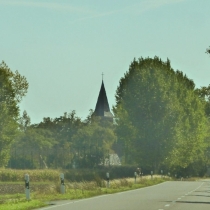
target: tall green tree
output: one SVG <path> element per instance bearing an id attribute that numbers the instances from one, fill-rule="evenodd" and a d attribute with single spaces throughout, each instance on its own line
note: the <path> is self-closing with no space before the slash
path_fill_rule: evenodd
<path id="1" fill-rule="evenodd" d="M 50 130 L 54 135 L 54 137 L 59 145 L 62 147 L 68 144 L 70 145 L 71 144 L 73 135 L 75 134 L 82 124 L 82 122 L 80 118 L 76 116 L 76 112 L 74 111 L 73 111 L 69 113 L 65 112 L 62 116 L 52 119 L 48 117 L 47 118 L 43 118 L 43 121 L 38 124 L 37 127 L 40 128 Z"/>
<path id="2" fill-rule="evenodd" d="M 31 126 L 31 128 L 35 129 L 36 133 L 38 132 L 40 134 L 44 135 L 42 139 L 38 145 L 41 146 L 42 150 L 46 148 L 45 146 L 49 143 L 49 147 L 48 154 L 46 153 L 42 156 L 47 155 L 47 162 L 50 167 L 67 167 L 68 164 L 69 166 L 73 157 L 72 146 L 73 138 L 74 134 L 78 132 L 77 131 L 83 124 L 80 118 L 76 116 L 76 113 L 77 112 L 73 111 L 69 113 L 65 112 L 62 116 L 54 118 L 54 119 L 47 117 L 43 118 L 43 121 L 38 124 L 34 125 Z M 41 137 L 36 140 L 41 140 Z"/>
<path id="3" fill-rule="evenodd" d="M 54 132 L 53 134 L 49 129 L 39 128 L 36 124 L 31 125 L 30 122 L 31 121 L 29 116 L 25 110 L 22 115 L 19 119 L 19 127 L 21 132 L 18 138 L 12 146 L 11 149 L 11 153 L 10 166 L 16 168 L 23 168 L 21 169 L 30 168 L 41 168 L 46 166 L 45 160 L 56 143 L 54 136 Z"/>
<path id="4" fill-rule="evenodd" d="M 203 102 L 205 107 L 205 112 L 208 119 L 208 125 L 209 123 L 208 129 L 209 127 L 208 133 L 210 133 L 210 85 L 206 87 L 201 87 L 200 89 L 196 89 L 196 91 L 198 95 Z M 205 152 L 205 156 L 204 161 L 205 165 L 208 166 L 210 165 L 210 136 L 208 136 L 206 143 L 207 144 L 207 148 Z"/>
<path id="5" fill-rule="evenodd" d="M 198 95 L 203 101 L 205 105 L 205 109 L 207 117 L 210 118 L 210 85 L 206 87 L 201 87 L 200 89 L 196 89 L 196 91 Z"/>
<path id="6" fill-rule="evenodd" d="M 83 122 L 83 126 L 79 128 L 77 132 L 73 137 L 73 142 L 72 147 L 74 150 L 74 161 L 77 165 L 79 167 L 93 167 L 93 166 L 97 167 L 97 166 L 105 163 L 105 159 L 109 159 L 109 155 L 111 151 L 112 154 L 112 146 L 115 141 L 116 143 L 116 136 L 114 132 L 114 127 L 113 123 L 106 119 L 94 116 L 92 110 L 90 110 L 90 113 L 86 120 Z"/>
<path id="7" fill-rule="evenodd" d="M 6 165 L 9 159 L 9 154 L 11 145 L 14 141 L 17 135 L 18 135 L 18 130 L 19 106 L 18 106 L 22 98 L 27 92 L 28 87 L 28 83 L 25 77 L 20 75 L 18 71 L 12 72 L 6 64 L 7 63 L 3 62 L 0 65 L 0 159 L 1 159 L 0 163 L 0 167 Z"/>
<path id="8" fill-rule="evenodd" d="M 123 141 L 125 146 L 125 151 L 132 151 L 129 155 L 133 162 L 146 168 L 157 169 L 162 165 L 166 163 L 168 167 L 174 168 L 178 166 L 185 167 L 194 161 L 198 153 L 203 151 L 204 143 L 206 136 L 206 118 L 203 104 L 197 95 L 194 90 L 194 82 L 181 72 L 172 70 L 169 59 L 165 63 L 157 57 L 150 58 L 134 60 L 131 64 L 128 71 L 120 81 L 119 85 L 116 92 L 116 106 L 114 110 L 118 125 L 116 131 L 119 140 Z"/>

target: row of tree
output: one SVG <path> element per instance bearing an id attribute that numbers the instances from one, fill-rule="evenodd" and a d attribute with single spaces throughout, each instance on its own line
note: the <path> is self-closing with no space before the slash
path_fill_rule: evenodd
<path id="1" fill-rule="evenodd" d="M 3 61 L 0 66 L 0 167 L 29 168 L 56 167 L 91 167 L 104 164 L 109 155 L 112 150 L 112 144 L 116 141 L 116 137 L 112 123 L 95 118 L 92 114 L 92 110 L 85 121 L 83 121 L 78 117 L 76 115 L 75 110 L 68 114 L 69 113 L 64 113 L 64 115 L 54 119 L 47 117 L 43 118 L 43 121 L 37 124 L 31 124 L 31 120 L 26 111 L 20 116 L 19 104 L 21 101 L 22 97 L 26 95 L 28 87 L 28 83 L 25 77 L 20 75 L 18 71 L 12 72 L 6 64 Z"/>
<path id="2" fill-rule="evenodd" d="M 30 124 L 30 118 L 25 110 L 22 116 L 20 116 L 18 105 L 23 97 L 27 92 L 28 84 L 25 77 L 20 75 L 17 71 L 14 74 L 3 61 L 0 67 L 0 161 L 0 166 L 5 166 L 17 168 L 22 168 L 61 167 L 65 168 L 80 167 L 95 167 L 106 164 L 110 153 L 116 152 L 121 158 L 122 163 L 139 166 L 145 170 L 152 170 L 159 171 L 160 169 L 186 173 L 203 174 L 208 166 L 210 139 L 209 125 L 210 109 L 210 86 L 196 89 L 194 82 L 180 71 L 174 71 L 171 66 L 170 61 L 163 62 L 159 57 L 145 58 L 134 59 L 130 65 L 129 69 L 120 80 L 116 93 L 116 106 L 112 108 L 115 115 L 115 119 L 114 123 L 94 116 L 92 109 L 84 122 L 76 115 L 75 111 L 53 119 L 49 117 L 43 118 L 43 121 L 37 124 Z M 206 53 L 210 53 L 208 48 Z"/>
<path id="3" fill-rule="evenodd" d="M 80 167 L 92 167 L 104 164 L 109 155 L 112 150 L 112 146 L 116 139 L 114 132 L 113 124 L 108 121 L 104 121 L 96 118 L 92 115 L 92 110 L 85 121 L 83 121 L 78 117 L 76 115 L 75 110 L 68 114 L 65 112 L 63 116 L 54 119 L 48 118 L 44 118 L 43 121 L 38 124 L 30 124 L 30 117 L 28 116 L 26 111 L 24 111 L 20 121 L 21 134 L 16 142 L 12 145 L 12 159 L 9 165 L 13 167 L 20 168 L 29 167 L 33 168 L 42 167 L 55 167 L 53 168 L 61 167 L 65 168 Z"/>

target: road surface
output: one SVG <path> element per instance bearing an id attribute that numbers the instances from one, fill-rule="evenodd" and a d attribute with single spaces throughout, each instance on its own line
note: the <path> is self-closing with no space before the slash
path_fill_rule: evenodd
<path id="1" fill-rule="evenodd" d="M 39 210 L 141 210 L 139 209 L 146 210 L 205 210 L 210 209 L 210 180 L 193 182 L 183 181 L 171 181 L 160 184 L 153 186 L 130 191 L 113 194 L 104 195 L 96 197 L 85 199 L 70 201 L 61 201 L 53 202 L 47 207 L 42 208 Z"/>

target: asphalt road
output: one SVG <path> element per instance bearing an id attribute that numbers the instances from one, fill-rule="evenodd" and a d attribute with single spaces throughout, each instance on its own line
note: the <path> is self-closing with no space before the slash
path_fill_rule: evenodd
<path id="1" fill-rule="evenodd" d="M 100 196 L 91 198 L 72 201 L 65 201 L 51 202 L 52 205 L 48 207 L 42 208 L 39 210 L 141 210 L 139 209 L 146 210 L 205 210 L 210 209 L 210 179 L 205 181 L 194 182 L 180 181 L 171 181 L 167 182 L 157 185 L 153 186 L 125 192 Z"/>

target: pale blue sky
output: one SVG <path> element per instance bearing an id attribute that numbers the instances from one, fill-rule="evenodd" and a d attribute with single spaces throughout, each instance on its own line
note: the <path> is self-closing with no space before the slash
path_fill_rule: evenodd
<path id="1" fill-rule="evenodd" d="M 15 0 L 0 0 L 0 60 L 4 60 L 13 71 L 17 70 L 26 77 L 29 83 L 29 89 L 27 95 L 21 103 L 21 111 L 26 110 L 31 118 L 32 123 L 38 123 L 45 117 L 55 118 L 61 116 L 65 112 L 76 110 L 78 116 L 84 119 L 88 114 L 90 109 L 94 109 L 101 84 L 101 75 L 104 71 L 104 81 L 110 106 L 115 104 L 115 92 L 121 78 L 127 70 L 133 58 L 158 56 L 163 60 L 170 59 L 173 68 L 183 71 L 189 78 L 194 80 L 197 87 L 210 85 L 210 56 L 204 53 L 206 49 L 210 44 L 210 0 L 108 0 L 104 1 L 98 0 Z"/>

